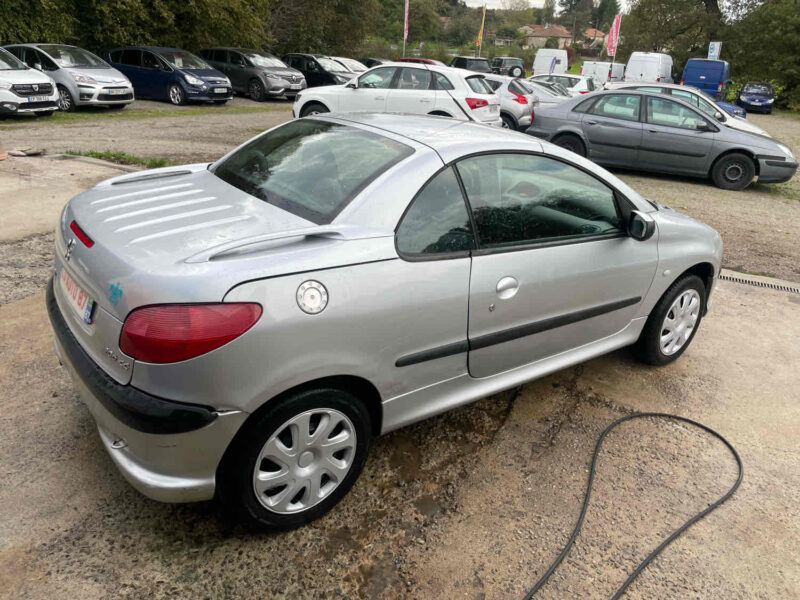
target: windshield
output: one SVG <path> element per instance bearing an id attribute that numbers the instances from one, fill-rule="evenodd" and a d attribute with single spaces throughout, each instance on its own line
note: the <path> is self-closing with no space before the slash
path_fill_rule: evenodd
<path id="1" fill-rule="evenodd" d="M 348 58 L 341 57 L 337 57 L 335 60 L 341 63 L 348 69 L 353 72 L 362 72 L 368 70 L 363 64 L 356 60 Z"/>
<path id="2" fill-rule="evenodd" d="M 0 71 L 9 70 L 24 70 L 28 68 L 19 60 L 9 52 L 2 48 L 0 48 Z"/>
<path id="3" fill-rule="evenodd" d="M 256 67 L 285 67 L 288 66 L 275 56 L 265 52 L 249 52 L 244 54 L 249 61 Z"/>
<path id="4" fill-rule="evenodd" d="M 170 63 L 171 66 L 178 69 L 212 69 L 212 67 L 198 57 L 188 52 L 180 50 L 174 51 L 168 51 L 159 51 L 158 54 Z"/>
<path id="5" fill-rule="evenodd" d="M 346 71 L 346 68 L 341 64 L 329 58 L 325 57 L 319 57 L 315 60 L 317 60 L 321 67 L 326 71 L 339 72 Z"/>
<path id="6" fill-rule="evenodd" d="M 317 224 L 328 224 L 363 189 L 373 180 L 392 166 L 412 154 L 413 149 L 401 143 L 367 131 L 344 125 L 308 119 L 293 121 L 256 138 L 214 167 L 213 174 L 231 185 L 263 201 Z"/>
<path id="7" fill-rule="evenodd" d="M 761 94 L 772 94 L 772 89 L 769 84 L 755 83 L 746 83 L 742 89 L 742 92 L 748 93 Z"/>
<path id="8" fill-rule="evenodd" d="M 37 47 L 51 57 L 59 67 L 111 68 L 106 62 L 88 51 L 73 46 L 50 44 L 42 44 Z"/>

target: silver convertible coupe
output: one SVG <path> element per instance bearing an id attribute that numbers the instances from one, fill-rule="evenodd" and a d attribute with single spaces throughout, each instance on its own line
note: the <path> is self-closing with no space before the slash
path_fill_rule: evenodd
<path id="1" fill-rule="evenodd" d="M 665 364 L 682 355 L 698 330 L 721 265 L 721 237 L 710 227 L 642 197 L 604 169 L 559 147 L 517 133 L 439 117 L 359 114 L 298 119 L 267 131 L 212 164 L 194 164 L 119 176 L 76 196 L 65 206 L 56 235 L 55 272 L 46 294 L 58 354 L 97 422 L 102 442 L 125 478 L 146 496 L 171 503 L 217 498 L 250 526 L 271 529 L 293 528 L 325 513 L 346 494 L 362 470 L 373 437 L 624 346 L 649 364 Z"/>

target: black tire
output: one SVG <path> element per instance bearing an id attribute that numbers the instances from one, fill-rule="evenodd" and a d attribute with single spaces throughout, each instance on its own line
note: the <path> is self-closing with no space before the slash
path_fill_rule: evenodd
<path id="1" fill-rule="evenodd" d="M 305 105 L 302 109 L 300 115 L 302 117 L 311 116 L 309 115 L 326 113 L 330 112 L 329 109 L 322 104 L 317 102 L 312 102 Z"/>
<path id="2" fill-rule="evenodd" d="M 265 100 L 266 94 L 265 88 L 262 82 L 257 79 L 251 79 L 248 83 L 248 95 L 251 99 L 255 101 L 262 102 Z"/>
<path id="3" fill-rule="evenodd" d="M 174 105 L 186 105 L 186 95 L 182 87 L 178 84 L 171 84 L 168 89 L 168 98 L 170 102 Z"/>
<path id="4" fill-rule="evenodd" d="M 60 111 L 69 112 L 73 112 L 77 109 L 73 98 L 70 92 L 65 86 L 61 85 L 57 85 L 57 89 L 59 93 L 58 107 Z"/>
<path id="5" fill-rule="evenodd" d="M 372 429 L 369 415 L 363 403 L 351 393 L 333 388 L 322 388 L 303 391 L 280 399 L 246 425 L 227 452 L 217 471 L 217 497 L 223 509 L 249 529 L 272 531 L 293 529 L 319 518 L 333 508 L 351 488 L 363 469 L 372 441 Z M 344 414 L 351 422 L 356 439 L 349 471 L 332 491 L 318 503 L 293 513 L 283 514 L 269 509 L 257 498 L 253 481 L 257 460 L 264 446 L 275 433 L 284 435 L 288 428 L 279 432 L 288 421 L 301 414 L 316 409 L 322 410 L 331 409 Z M 304 488 L 297 493 L 310 494 L 310 488 Z M 292 449 L 296 442 L 291 436 Z"/>
<path id="6" fill-rule="evenodd" d="M 637 359 L 645 364 L 661 366 L 676 360 L 687 349 L 700 326 L 705 311 L 707 290 L 701 278 L 692 274 L 686 274 L 681 277 L 669 287 L 652 310 L 638 340 L 632 347 L 632 352 Z M 692 288 L 698 293 L 700 300 L 697 319 L 688 338 L 676 352 L 667 355 L 661 348 L 661 338 L 665 319 L 676 299 Z"/>
<path id="7" fill-rule="evenodd" d="M 511 116 L 505 114 L 501 114 L 502 124 L 503 122 L 503 127 L 512 131 L 516 131 L 517 127 L 516 123 Z"/>
<path id="8" fill-rule="evenodd" d="M 522 68 L 518 66 L 514 67 L 510 70 L 510 76 L 515 77 L 521 77 L 523 74 Z"/>
<path id="9" fill-rule="evenodd" d="M 51 116 L 55 112 L 51 110 L 49 111 L 40 111 L 33 113 L 38 117 L 47 117 Z"/>
<path id="10" fill-rule="evenodd" d="M 571 134 L 564 134 L 555 139 L 553 143 L 560 147 L 575 153 L 582 157 L 586 157 L 586 148 L 584 143 L 577 135 Z"/>
<path id="11" fill-rule="evenodd" d="M 741 153 L 732 153 L 723 156 L 712 166 L 711 175 L 712 180 L 717 187 L 727 190 L 739 191 L 745 189 L 753 180 L 755 176 L 755 165 L 750 157 Z"/>

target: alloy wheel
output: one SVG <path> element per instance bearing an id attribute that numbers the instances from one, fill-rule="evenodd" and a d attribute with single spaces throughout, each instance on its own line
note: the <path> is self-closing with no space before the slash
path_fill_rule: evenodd
<path id="1" fill-rule="evenodd" d="M 251 81 L 248 92 L 249 92 L 249 97 L 254 100 L 262 100 L 262 94 L 263 86 L 257 81 Z"/>
<path id="2" fill-rule="evenodd" d="M 300 413 L 279 426 L 263 446 L 256 461 L 253 474 L 253 489 L 258 500 L 266 509 L 279 514 L 297 513 L 311 508 L 329 496 L 344 480 L 352 465 L 356 454 L 356 431 L 354 425 L 346 415 L 334 409 L 320 408 Z"/>
<path id="3" fill-rule="evenodd" d="M 58 90 L 59 94 L 58 105 L 59 110 L 66 112 L 72 111 L 73 106 L 73 102 L 69 91 L 65 88 L 59 85 Z"/>
<path id="4" fill-rule="evenodd" d="M 169 96 L 170 100 L 173 104 L 178 105 L 182 104 L 183 100 L 183 93 L 179 86 L 174 85 L 169 88 Z"/>
<path id="5" fill-rule="evenodd" d="M 687 289 L 678 296 L 672 304 L 666 315 L 662 324 L 659 345 L 663 355 L 671 356 L 680 350 L 690 338 L 699 317 L 701 301 L 698 291 L 694 289 Z"/>

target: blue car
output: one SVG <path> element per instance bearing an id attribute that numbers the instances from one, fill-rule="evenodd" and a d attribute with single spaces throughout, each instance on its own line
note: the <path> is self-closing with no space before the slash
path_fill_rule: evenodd
<path id="1" fill-rule="evenodd" d="M 112 66 L 126 75 L 133 85 L 136 97 L 167 101 L 179 106 L 192 101 L 209 101 L 219 104 L 223 104 L 232 98 L 233 93 L 230 80 L 221 72 L 213 68 L 200 58 L 184 50 L 179 49 L 147 46 L 127 46 L 109 51 L 108 59 Z"/>
<path id="2" fill-rule="evenodd" d="M 716 100 L 723 100 L 726 96 L 728 88 L 731 83 L 730 67 L 728 61 L 692 58 L 687 61 L 681 79 L 681 84 L 698 88 Z"/>
<path id="3" fill-rule="evenodd" d="M 715 104 L 729 114 L 737 117 L 746 118 L 746 110 L 743 108 L 734 104 L 722 101 L 716 101 Z"/>
<path id="4" fill-rule="evenodd" d="M 775 98 L 774 92 L 770 84 L 766 82 L 746 82 L 739 92 L 737 99 L 737 104 L 748 111 L 753 112 L 762 112 L 767 114 L 771 113 Z"/>

